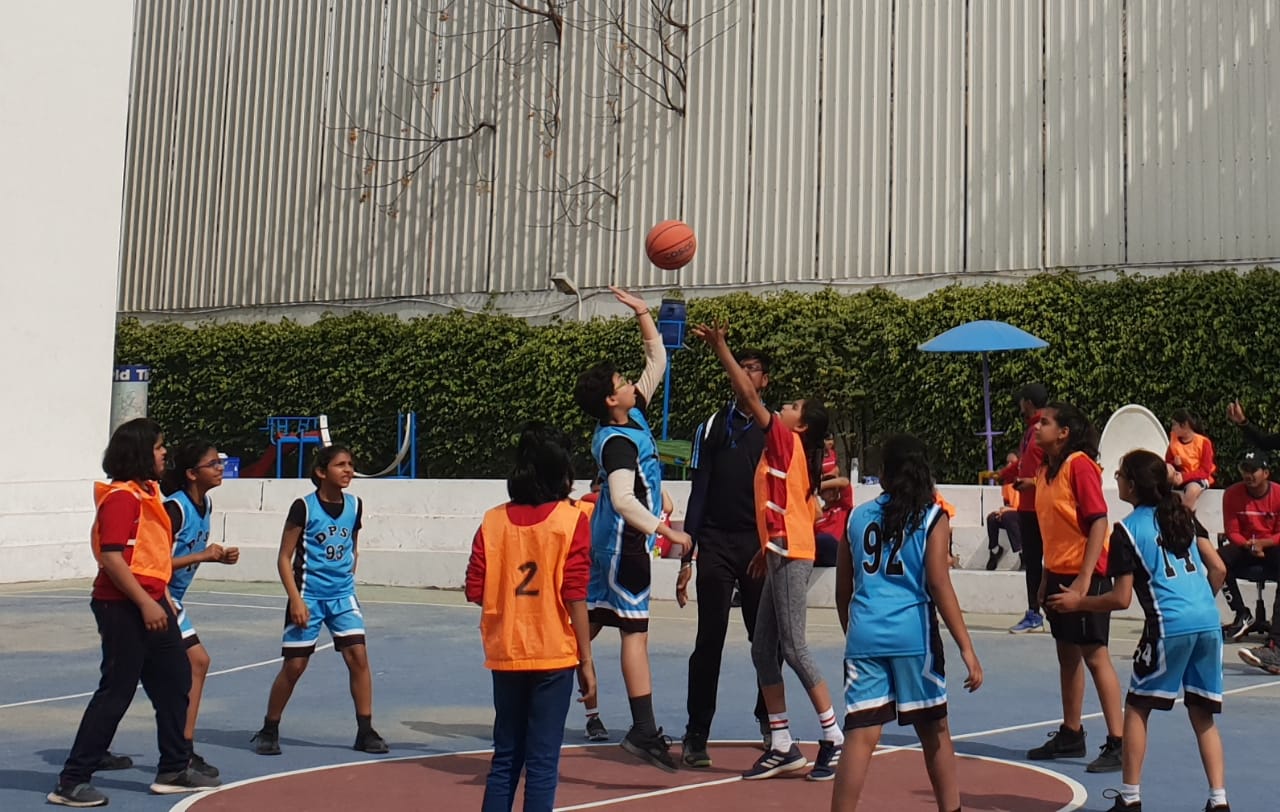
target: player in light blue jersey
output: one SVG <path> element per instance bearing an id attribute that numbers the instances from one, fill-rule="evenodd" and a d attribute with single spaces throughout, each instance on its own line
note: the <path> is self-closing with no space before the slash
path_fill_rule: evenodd
<path id="1" fill-rule="evenodd" d="M 344 493 L 355 475 L 352 454 L 344 447 L 333 445 L 318 450 L 310 475 L 317 491 L 293 502 L 283 531 L 277 566 L 289 599 L 282 648 L 284 662 L 272 685 L 263 727 L 253 738 L 258 755 L 279 755 L 279 722 L 295 686 L 307 666 L 318 641 L 321 625 L 326 626 L 350 673 L 350 688 L 356 711 L 357 735 L 353 749 L 371 753 L 387 753 L 389 748 L 372 727 L 372 677 L 367 655 L 363 617 L 354 591 L 358 536 L 362 522 L 362 503 L 357 497 Z"/>
<path id="2" fill-rule="evenodd" d="M 165 507 L 173 529 L 173 570 L 169 585 L 169 592 L 174 601 L 177 620 L 190 664 L 192 678 L 184 736 L 189 742 L 193 741 L 203 687 L 211 662 L 210 656 L 197 634 L 182 603 L 200 563 L 236 564 L 239 557 L 239 549 L 209 542 L 212 505 L 206 494 L 222 483 L 224 463 L 216 448 L 206 440 L 195 439 L 185 443 L 176 450 L 171 458 L 173 466 L 167 470 L 162 486 L 166 494 Z M 193 750 L 190 767 L 212 778 L 219 777 L 219 771 Z"/>
<path id="3" fill-rule="evenodd" d="M 661 522 L 661 468 L 655 440 L 643 413 L 662 378 L 667 361 L 663 342 L 645 301 L 620 289 L 610 287 L 618 301 L 636 314 L 647 362 L 637 382 L 628 382 L 610 362 L 598 363 L 580 374 L 575 384 L 574 400 L 597 423 L 591 447 L 604 483 L 591 519 L 592 557 L 587 603 L 593 639 L 604 625 L 620 630 L 622 672 L 633 722 L 621 745 L 626 751 L 665 771 L 674 772 L 678 768 L 668 752 L 669 741 L 656 723 L 653 713 L 651 675 L 647 648 L 652 551 L 658 534 L 684 549 L 692 549 L 689 535 Z M 588 739 L 599 740 L 608 737 L 595 704 L 586 704 Z"/>
<path id="4" fill-rule="evenodd" d="M 939 810 L 960 810 L 955 754 L 948 727 L 942 644 L 936 618 L 939 612 L 960 649 L 968 674 L 964 686 L 971 692 L 982 686 L 983 674 L 949 578 L 950 521 L 935 502 L 935 488 L 924 445 L 914 437 L 899 434 L 886 440 L 883 449 L 882 496 L 855 509 L 848 524 L 848 543 L 838 547 L 836 595 L 837 611 L 846 634 L 845 667 L 845 754 L 838 764 L 831 807 L 834 812 L 855 811 L 883 725 L 896 719 L 900 725 L 913 725 L 920 740 Z"/>
<path id="5" fill-rule="evenodd" d="M 1222 638 L 1215 596 L 1225 580 L 1226 569 L 1207 533 L 1171 488 L 1164 459 L 1148 451 L 1132 451 L 1121 460 L 1116 475 L 1120 498 L 1135 506 L 1134 512 L 1114 527 L 1110 542 L 1109 573 L 1115 582 L 1110 592 L 1088 598 L 1068 591 L 1049 597 L 1049 605 L 1061 611 L 1112 611 L 1128 607 L 1135 591 L 1145 616 L 1144 632 L 1134 655 L 1134 666 L 1124 713 L 1123 783 L 1112 810 L 1141 810 L 1140 777 L 1146 749 L 1148 720 L 1151 709 L 1170 710 L 1181 688 L 1210 789 L 1205 812 L 1230 812 L 1226 797 L 1223 747 L 1213 716 L 1222 710 Z"/>

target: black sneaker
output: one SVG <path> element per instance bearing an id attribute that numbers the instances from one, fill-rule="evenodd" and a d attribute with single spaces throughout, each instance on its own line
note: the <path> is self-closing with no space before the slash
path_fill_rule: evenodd
<path id="1" fill-rule="evenodd" d="M 1230 812 L 1230 808 L 1228 804 L 1213 805 L 1212 799 L 1206 803 L 1204 812 Z"/>
<path id="2" fill-rule="evenodd" d="M 819 750 L 812 769 L 806 778 L 812 781 L 829 781 L 834 779 L 836 770 L 842 750 L 842 746 L 823 739 L 819 744 Z"/>
<path id="3" fill-rule="evenodd" d="M 95 789 L 88 783 L 83 783 L 72 786 L 68 786 L 60 784 L 45 797 L 49 803 L 71 807 L 82 808 L 105 806 L 108 802 L 108 797 Z"/>
<path id="4" fill-rule="evenodd" d="M 1273 674 L 1280 675 L 1280 651 L 1276 647 L 1273 641 L 1269 641 L 1264 645 L 1251 648 L 1243 648 L 1238 650 L 1239 657 L 1245 662 Z"/>
<path id="5" fill-rule="evenodd" d="M 664 771 L 674 773 L 679 770 L 669 751 L 671 740 L 664 735 L 661 728 L 652 737 L 641 737 L 632 727 L 621 742 L 621 747 L 629 753 Z"/>
<path id="6" fill-rule="evenodd" d="M 604 742 L 609 740 L 609 734 L 607 728 L 598 716 L 588 717 L 585 730 L 585 736 L 586 740 L 594 742 Z"/>
<path id="7" fill-rule="evenodd" d="M 807 759 L 800 750 L 797 744 L 793 743 L 790 749 L 786 752 L 771 749 L 760 757 L 749 770 L 742 774 L 743 780 L 753 780 L 766 779 L 783 773 L 802 769 L 808 765 Z"/>
<path id="8" fill-rule="evenodd" d="M 1083 728 L 1077 731 L 1070 730 L 1065 725 L 1061 725 L 1058 731 L 1048 734 L 1048 742 L 1027 752 L 1028 760 L 1050 760 L 1060 758 L 1078 758 L 1086 755 L 1086 734 Z"/>
<path id="9" fill-rule="evenodd" d="M 220 772 L 218 769 L 204 760 L 199 754 L 193 752 L 189 765 L 190 768 L 210 778 L 219 778 Z"/>
<path id="10" fill-rule="evenodd" d="M 1122 770 L 1122 739 L 1108 735 L 1105 743 L 1101 746 L 1099 756 L 1086 766 L 1086 772 L 1093 773 L 1115 772 Z"/>
<path id="11" fill-rule="evenodd" d="M 280 738 L 278 730 L 269 730 L 264 728 L 255 733 L 250 742 L 255 743 L 255 752 L 260 755 L 280 755 L 282 751 L 280 747 Z"/>
<path id="12" fill-rule="evenodd" d="M 681 761 L 687 767 L 698 769 L 708 768 L 712 766 L 712 760 L 707 751 L 707 736 L 703 734 L 693 733 L 686 731 L 682 744 L 682 754 Z"/>
<path id="13" fill-rule="evenodd" d="M 1254 624 L 1254 620 L 1250 611 L 1246 609 L 1242 612 L 1237 613 L 1232 621 L 1222 627 L 1222 631 L 1224 639 L 1233 641 L 1238 640 L 1247 635 Z"/>
<path id="14" fill-rule="evenodd" d="M 219 779 L 207 776 L 189 767 L 179 772 L 160 773 L 149 787 L 151 792 L 157 794 L 174 794 L 207 791 L 218 787 L 222 784 Z"/>
<path id="15" fill-rule="evenodd" d="M 1005 552 L 1003 547 L 997 547 L 989 551 L 989 555 L 985 567 L 987 571 L 994 571 Z"/>
<path id="16" fill-rule="evenodd" d="M 370 728 L 362 734 L 358 732 L 357 737 L 353 745 L 353 749 L 372 754 L 384 754 L 389 752 L 389 747 L 383 738 L 373 729 Z"/>
<path id="17" fill-rule="evenodd" d="M 94 769 L 95 772 L 100 771 L 112 771 L 129 769 L 133 767 L 133 762 L 131 758 L 127 756 L 117 755 L 107 752 L 102 758 Z"/>
<path id="18" fill-rule="evenodd" d="M 1130 803 L 1124 801 L 1121 793 L 1113 789 L 1108 789 L 1103 791 L 1103 799 L 1114 799 L 1114 805 L 1108 809 L 1108 812 L 1141 812 L 1142 807 L 1141 800 Z"/>

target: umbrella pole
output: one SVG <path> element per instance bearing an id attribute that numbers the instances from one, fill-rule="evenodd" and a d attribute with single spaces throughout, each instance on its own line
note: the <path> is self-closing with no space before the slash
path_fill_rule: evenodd
<path id="1" fill-rule="evenodd" d="M 990 387 L 989 376 L 989 365 L 987 352 L 982 352 L 983 374 L 983 385 L 985 428 L 984 435 L 986 439 L 987 463 L 987 471 L 994 470 L 994 462 L 992 436 Z"/>

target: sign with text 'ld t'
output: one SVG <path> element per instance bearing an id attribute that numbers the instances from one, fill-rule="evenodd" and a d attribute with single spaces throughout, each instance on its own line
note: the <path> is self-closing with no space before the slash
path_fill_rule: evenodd
<path id="1" fill-rule="evenodd" d="M 147 416 L 147 402 L 150 368 L 146 366 L 131 365 L 114 367 L 111 401 L 110 429 L 112 433 L 123 423 L 135 418 Z"/>

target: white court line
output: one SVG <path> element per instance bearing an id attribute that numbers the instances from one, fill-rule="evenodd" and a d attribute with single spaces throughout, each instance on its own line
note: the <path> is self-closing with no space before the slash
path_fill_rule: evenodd
<path id="1" fill-rule="evenodd" d="M 91 697 L 94 692 L 84 692 L 75 694 L 37 699 L 5 704 L 0 704 L 0 710 L 18 707 Z M 209 672 L 206 677 L 218 676 L 256 668 L 280 662 L 283 657 L 276 657 L 271 659 Z M 183 605 L 187 605 L 258 609 L 276 612 L 280 610 L 280 606 L 269 606 L 234 604 L 189 602 Z M 333 647 L 333 642 L 316 647 L 316 653 Z M 65 598 L 69 596 L 25 595 L 22 597 Z"/>
<path id="2" fill-rule="evenodd" d="M 611 806 L 632 801 L 670 795 L 692 790 L 739 782 L 743 780 L 740 775 L 733 777 L 639 793 L 568 806 L 556 807 L 554 812 L 566 812 Z"/>

